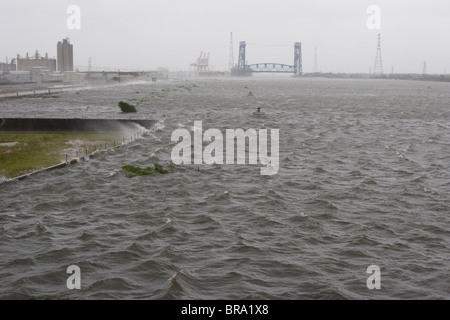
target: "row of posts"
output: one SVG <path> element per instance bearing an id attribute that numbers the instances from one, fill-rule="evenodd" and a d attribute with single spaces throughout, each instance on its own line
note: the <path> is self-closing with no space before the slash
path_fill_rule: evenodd
<path id="1" fill-rule="evenodd" d="M 143 136 L 144 130 L 141 130 L 131 135 L 129 140 L 123 136 L 121 144 L 117 144 L 117 140 L 113 140 L 113 148 L 121 147 L 122 146 L 128 143 L 130 143 L 136 140 L 140 137 Z M 83 152 L 85 154 L 86 158 L 90 156 L 92 154 L 98 151 L 102 151 L 108 150 L 107 142 L 105 142 L 104 145 L 104 150 L 102 144 L 99 150 L 99 146 L 95 146 L 95 150 L 91 153 L 89 153 L 89 147 L 84 146 L 84 150 L 80 152 L 78 148 L 76 151 L 76 159 L 77 159 L 83 156 Z M 65 162 L 68 163 L 69 161 L 69 154 L 66 153 L 66 157 Z M 73 160 L 72 158 L 70 161 Z"/>

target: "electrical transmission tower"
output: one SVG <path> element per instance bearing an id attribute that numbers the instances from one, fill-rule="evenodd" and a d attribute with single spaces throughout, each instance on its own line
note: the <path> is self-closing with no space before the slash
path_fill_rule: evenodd
<path id="1" fill-rule="evenodd" d="M 374 75 L 383 75 L 383 66 L 381 50 L 381 34 L 378 34 L 378 40 L 377 51 L 375 60 L 374 71 Z"/>
<path id="2" fill-rule="evenodd" d="M 426 75 L 427 73 L 427 65 L 426 60 L 423 65 L 423 75 Z"/>
<path id="3" fill-rule="evenodd" d="M 231 31 L 230 45 L 229 62 L 229 72 L 231 72 L 234 67 L 234 60 L 233 43 L 233 34 Z"/>

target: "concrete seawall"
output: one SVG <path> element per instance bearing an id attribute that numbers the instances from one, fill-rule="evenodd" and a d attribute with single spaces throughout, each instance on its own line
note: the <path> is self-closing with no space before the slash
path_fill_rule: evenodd
<path id="1" fill-rule="evenodd" d="M 55 86 L 43 88 L 42 85 L 37 84 L 33 84 L 23 85 L 17 86 L 19 85 L 8 85 L 0 87 L 0 101 L 3 100 L 31 97 L 38 97 L 70 91 L 78 90 L 83 89 L 83 85 L 81 84 L 65 85 Z M 20 91 L 16 89 L 20 87 Z"/>
<path id="2" fill-rule="evenodd" d="M 33 118 L 0 118 L 0 131 L 12 131 L 21 132 L 44 131 L 69 132 L 109 132 L 122 131 L 123 129 L 132 128 L 137 124 L 149 130 L 157 121 L 155 120 L 151 120 L 99 119 L 81 119 L 77 118 L 67 119 L 59 119 L 55 118 L 51 119 Z"/>

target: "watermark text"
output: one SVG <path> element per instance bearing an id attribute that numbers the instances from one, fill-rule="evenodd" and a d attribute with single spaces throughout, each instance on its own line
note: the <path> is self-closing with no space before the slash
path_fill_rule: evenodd
<path id="1" fill-rule="evenodd" d="M 66 9 L 66 13 L 70 15 L 67 19 L 66 21 L 66 25 L 69 30 L 77 30 L 81 29 L 81 10 L 79 6 L 75 5 L 71 5 Z"/>
<path id="2" fill-rule="evenodd" d="M 255 165 L 259 163 L 265 166 L 261 170 L 261 175 L 274 175 L 278 173 L 279 167 L 279 129 L 270 129 L 270 156 L 269 154 L 268 129 L 262 129 L 258 130 L 252 129 L 226 129 L 225 138 L 221 131 L 217 129 L 208 129 L 203 134 L 202 121 L 194 121 L 193 138 L 189 130 L 183 128 L 177 129 L 172 133 L 171 141 L 178 142 L 172 150 L 171 155 L 172 162 L 177 165 L 182 164 L 192 164 L 192 157 L 194 164 L 206 164 L 211 165 L 216 164 L 220 165 L 225 164 L 246 164 L 248 155 L 248 164 Z M 203 142 L 210 143 L 203 149 Z"/>
<path id="3" fill-rule="evenodd" d="M 68 277 L 68 278 L 66 282 L 67 288 L 70 290 L 78 289 L 77 290 L 81 289 L 81 271 L 79 267 L 75 265 L 72 265 L 68 267 L 66 273 L 72 275 Z"/>
<path id="4" fill-rule="evenodd" d="M 381 271 L 379 266 L 375 265 L 372 265 L 367 268 L 367 273 L 372 275 L 367 279 L 367 280 L 366 284 L 368 289 L 373 290 L 373 289 L 377 289 L 377 290 L 381 289 Z"/>
<path id="5" fill-rule="evenodd" d="M 381 10 L 379 6 L 375 5 L 372 5 L 367 8 L 367 14 L 371 14 L 368 18 L 366 23 L 369 30 L 380 30 L 381 28 Z"/>

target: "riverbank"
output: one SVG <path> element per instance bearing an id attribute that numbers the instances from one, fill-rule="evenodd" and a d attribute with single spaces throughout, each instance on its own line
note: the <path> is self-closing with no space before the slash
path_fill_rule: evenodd
<path id="1" fill-rule="evenodd" d="M 359 73 L 354 74 L 346 73 L 307 73 L 302 77 L 309 78 L 318 78 L 341 79 L 361 79 L 400 80 L 426 81 L 439 82 L 450 82 L 450 76 L 443 74 L 439 75 L 417 74 L 393 74 L 395 73 L 379 75 L 374 75 Z"/>

